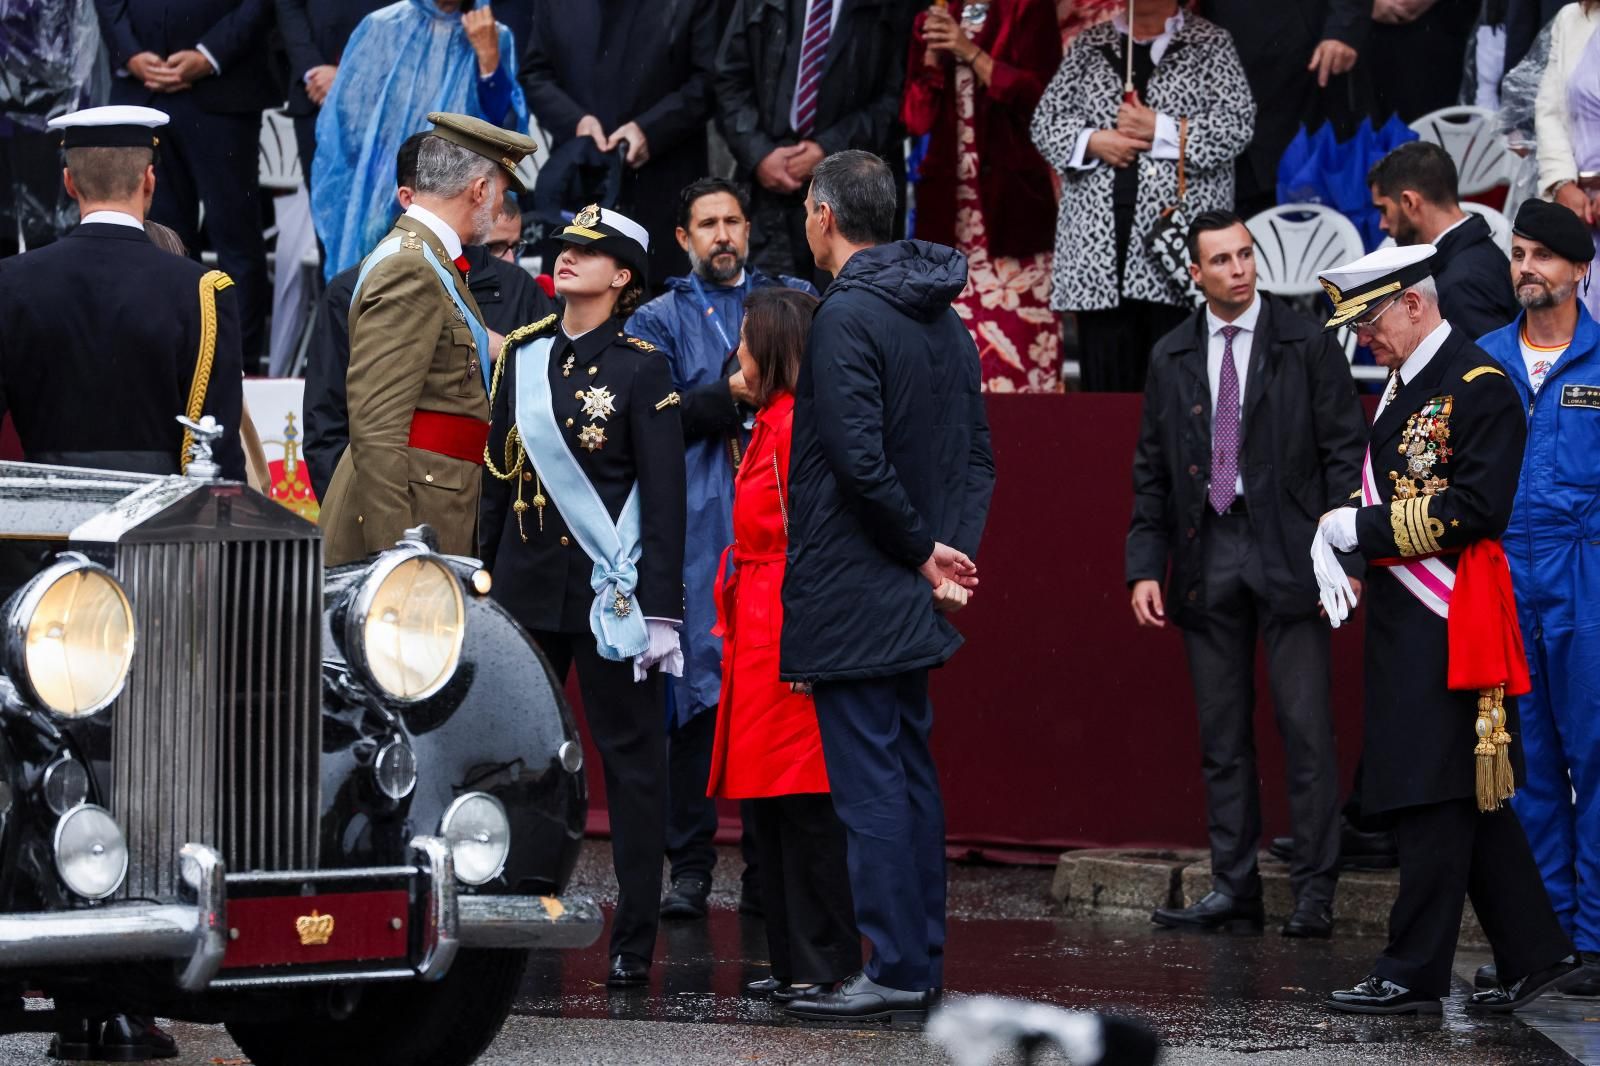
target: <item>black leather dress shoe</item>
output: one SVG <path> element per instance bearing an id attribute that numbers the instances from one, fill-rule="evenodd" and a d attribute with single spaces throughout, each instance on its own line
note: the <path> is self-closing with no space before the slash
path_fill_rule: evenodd
<path id="1" fill-rule="evenodd" d="M 709 892 L 711 887 L 709 879 L 691 875 L 686 875 L 674 879 L 670 891 L 663 897 L 660 907 L 660 913 L 663 918 L 678 920 L 702 920 L 707 917 Z"/>
<path id="2" fill-rule="evenodd" d="M 1502 1013 L 1514 1011 L 1530 1003 L 1546 992 L 1558 989 L 1585 968 L 1577 955 L 1570 955 L 1562 960 L 1525 977 L 1508 986 L 1500 985 L 1490 989 L 1474 993 L 1466 1002 L 1466 1009 L 1473 1012 Z"/>
<path id="3" fill-rule="evenodd" d="M 776 1002 L 787 1004 L 802 1000 L 813 999 L 832 990 L 834 986 L 830 984 L 814 984 L 802 988 L 786 985 L 775 991 L 771 998 Z"/>
<path id="4" fill-rule="evenodd" d="M 1242 932 L 1260 932 L 1265 924 L 1262 900 L 1240 900 L 1214 890 L 1194 904 L 1183 908 L 1160 908 L 1152 913 L 1151 920 L 1156 924 L 1171 928 L 1180 928 Z"/>
<path id="5" fill-rule="evenodd" d="M 750 982 L 745 985 L 744 993 L 747 997 L 764 999 L 771 998 L 774 992 L 783 987 L 783 983 L 774 978 L 769 977 L 764 979 Z"/>
<path id="6" fill-rule="evenodd" d="M 1564 985 L 1561 990 L 1564 995 L 1585 998 L 1600 997 L 1600 953 L 1592 952 L 1578 952 L 1585 965 L 1585 974 L 1575 977 Z"/>
<path id="7" fill-rule="evenodd" d="M 1301 902 L 1280 931 L 1283 936 L 1293 938 L 1328 939 L 1332 936 L 1333 918 L 1331 908 L 1328 904 L 1319 902 Z"/>
<path id="8" fill-rule="evenodd" d="M 649 976 L 649 963 L 632 955 L 618 954 L 611 959 L 605 986 L 613 989 L 641 987 L 648 984 Z"/>
<path id="9" fill-rule="evenodd" d="M 153 1018 L 137 1015 L 115 1014 L 103 1019 L 91 1019 L 74 1024 L 54 1037 L 48 1051 L 51 1058 L 117 1062 L 140 1062 L 178 1057 L 178 1050 L 175 1040 L 157 1025 Z"/>
<path id="10" fill-rule="evenodd" d="M 1352 989 L 1335 991 L 1326 1003 L 1329 1008 L 1342 1012 L 1366 1014 L 1442 1014 L 1442 1005 L 1439 999 L 1420 995 L 1376 975 L 1371 975 Z"/>
<path id="11" fill-rule="evenodd" d="M 1496 965 L 1492 962 L 1481 966 L 1476 970 L 1474 977 L 1474 987 L 1478 990 L 1486 990 L 1493 989 L 1499 986 L 1498 974 Z"/>
<path id="12" fill-rule="evenodd" d="M 788 1016 L 810 1021 L 853 1022 L 867 1020 L 887 1021 L 895 1025 L 920 1026 L 926 1019 L 930 994 L 926 991 L 902 991 L 877 984 L 858 972 L 843 982 L 835 989 L 790 1002 L 784 1010 Z"/>

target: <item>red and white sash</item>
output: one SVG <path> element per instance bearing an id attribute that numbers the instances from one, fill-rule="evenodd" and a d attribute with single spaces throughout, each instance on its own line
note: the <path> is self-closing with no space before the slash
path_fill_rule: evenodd
<path id="1" fill-rule="evenodd" d="M 1399 561 L 1388 567 L 1400 584 L 1428 609 L 1442 618 L 1448 618 L 1450 601 L 1455 581 L 1454 571 L 1437 557 L 1428 557 L 1409 561 Z M 1362 483 L 1362 497 L 1364 505 L 1371 506 L 1383 505 L 1374 475 L 1369 445 L 1364 461 Z"/>

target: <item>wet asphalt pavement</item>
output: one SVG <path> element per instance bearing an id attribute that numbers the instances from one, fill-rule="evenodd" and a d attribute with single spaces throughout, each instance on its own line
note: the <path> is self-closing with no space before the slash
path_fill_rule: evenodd
<path id="1" fill-rule="evenodd" d="M 1050 919 L 1049 868 L 951 867 L 951 928 L 947 950 L 948 998 L 985 993 L 1135 1016 L 1154 1027 L 1167 1045 L 1162 1062 L 1188 1064 L 1450 1063 L 1477 1066 L 1600 1064 L 1600 1002 L 1549 996 L 1519 1018 L 1471 1019 L 1461 1011 L 1467 981 L 1460 982 L 1441 1019 L 1363 1019 L 1329 1014 L 1319 1005 L 1325 992 L 1358 981 L 1382 944 L 1371 940 L 1288 941 L 1270 931 L 1264 936 L 1205 936 L 1159 930 L 1145 923 Z M 604 940 L 583 952 L 540 954 L 530 965 L 512 1017 L 483 1060 L 485 1066 L 537 1063 L 872 1063 L 945 1063 L 947 1058 L 918 1034 L 877 1029 L 814 1029 L 788 1022 L 777 1009 L 739 996 L 743 983 L 764 976 L 765 943 L 761 923 L 736 914 L 737 853 L 724 850 L 709 922 L 664 924 L 650 989 L 618 994 L 604 989 Z M 174 1025 L 184 1051 L 178 1066 L 219 1066 L 243 1061 L 220 1027 Z M 603 844 L 587 848 L 574 889 L 605 898 L 609 893 L 609 859 Z M 0 1037 L 0 1065 L 45 1062 L 42 1036 Z M 1457 975 L 1467 979 L 1482 958 L 1463 953 L 1457 960 Z M 1052 1052 L 1036 1061 L 1067 1062 Z"/>

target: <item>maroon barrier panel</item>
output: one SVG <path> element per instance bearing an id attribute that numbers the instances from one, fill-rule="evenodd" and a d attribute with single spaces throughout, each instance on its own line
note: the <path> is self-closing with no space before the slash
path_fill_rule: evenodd
<path id="1" fill-rule="evenodd" d="M 1205 846 L 1206 839 L 1198 728 L 1179 633 L 1140 630 L 1133 621 L 1123 580 L 1123 545 L 1131 503 L 1131 466 L 1142 399 L 1137 395 L 989 395 L 987 400 L 999 479 L 979 560 L 982 588 L 957 621 L 968 640 L 949 665 L 933 674 L 934 746 L 944 790 L 949 842 L 956 848 L 1016 859 L 1045 858 L 1067 846 Z M 1343 795 L 1356 758 L 1360 734 L 1360 625 L 1334 633 L 1334 699 Z M 1288 833 L 1282 752 L 1268 697 L 1256 709 L 1256 728 L 1266 836 Z M 590 828 L 603 833 L 608 825 L 599 757 L 585 735 L 591 795 Z M 737 807 L 725 804 L 719 840 L 737 839 Z M 0 454 L 19 454 L 8 425 L 0 436 Z M 569 678 L 568 697 L 582 716 L 574 678 Z M 1258 690 L 1266 692 L 1265 670 L 1258 651 Z"/>
<path id="2" fill-rule="evenodd" d="M 1123 577 L 1123 547 L 1131 505 L 1131 467 L 1142 401 L 1139 395 L 990 395 L 986 397 L 999 479 L 979 560 L 981 586 L 971 605 L 956 618 L 968 642 L 933 678 L 934 746 L 944 793 L 948 840 L 955 850 L 975 850 L 999 858 L 1048 860 L 1063 847 L 1206 846 L 1198 725 L 1179 632 L 1140 630 L 1133 621 Z M 1360 625 L 1334 632 L 1334 704 L 1343 797 L 1360 747 Z M 1282 750 L 1266 688 L 1263 652 L 1258 651 L 1256 729 L 1265 837 L 1289 833 Z M 606 824 L 598 756 L 590 746 L 591 827 L 602 832 Z M 732 804 L 724 806 L 722 840 L 736 840 L 737 814 Z M 577 707 L 576 685 L 567 690 Z"/>

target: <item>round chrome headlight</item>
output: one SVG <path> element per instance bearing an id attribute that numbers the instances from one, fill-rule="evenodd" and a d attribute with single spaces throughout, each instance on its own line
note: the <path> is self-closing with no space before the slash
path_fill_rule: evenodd
<path id="1" fill-rule="evenodd" d="M 451 848 L 457 880 L 469 885 L 481 885 L 497 877 L 503 870 L 509 854 L 510 836 L 509 822 L 504 808 L 499 800 L 485 793 L 477 792 L 460 796 L 447 809 L 441 820 L 440 834 Z"/>
<path id="2" fill-rule="evenodd" d="M 106 707 L 119 695 L 127 679 L 134 649 L 134 623 L 129 599 L 118 581 L 106 570 L 76 553 L 68 553 L 28 582 L 13 600 L 6 618 L 6 659 L 11 675 L 25 686 L 26 693 L 39 705 L 66 718 L 90 715 Z"/>
<path id="3" fill-rule="evenodd" d="M 114 893 L 121 885 L 127 869 L 128 853 L 122 832 L 110 814 L 99 806 L 85 804 L 72 809 L 58 821 L 54 836 L 55 859 L 59 875 L 69 889 L 86 900 L 102 899 Z"/>
<path id="4" fill-rule="evenodd" d="M 378 751 L 373 763 L 374 778 L 380 792 L 391 800 L 398 801 L 403 799 L 413 791 L 417 780 L 417 768 L 415 755 L 409 744 L 399 739 L 393 739 L 384 744 Z"/>
<path id="5" fill-rule="evenodd" d="M 86 802 L 89 789 L 88 773 L 81 763 L 64 756 L 46 768 L 42 776 L 42 791 L 47 805 L 51 811 L 59 816 L 64 815 L 74 808 Z"/>
<path id="6" fill-rule="evenodd" d="M 352 602 L 346 621 L 346 649 L 352 660 L 387 696 L 406 702 L 422 700 L 440 691 L 457 669 L 464 637 L 465 607 L 460 580 L 440 558 L 422 551 L 400 549 L 381 556 L 366 575 Z"/>

